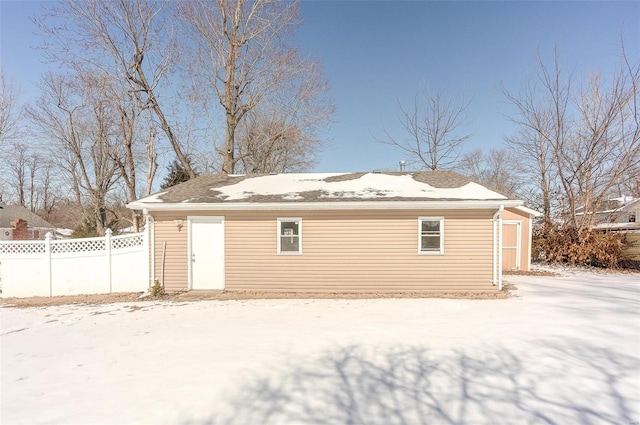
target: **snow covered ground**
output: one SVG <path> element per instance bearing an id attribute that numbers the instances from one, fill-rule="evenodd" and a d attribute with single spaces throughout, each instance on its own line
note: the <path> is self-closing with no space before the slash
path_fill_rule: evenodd
<path id="1" fill-rule="evenodd" d="M 640 422 L 640 275 L 564 272 L 562 277 L 509 276 L 507 280 L 518 285 L 517 297 L 505 300 L 390 299 L 345 300 L 255 300 L 65 306 L 25 309 L 1 308 L 1 423 L 120 424 L 440 424 L 631 424 Z"/>

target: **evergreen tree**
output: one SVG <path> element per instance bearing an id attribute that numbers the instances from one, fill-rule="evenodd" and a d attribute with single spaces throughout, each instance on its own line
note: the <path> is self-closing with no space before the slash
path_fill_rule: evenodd
<path id="1" fill-rule="evenodd" d="M 190 175 L 181 162 L 176 159 L 174 159 L 172 163 L 167 167 L 168 171 L 167 175 L 160 186 L 163 190 L 176 185 L 190 180 Z M 187 162 L 191 163 L 191 159 L 187 156 Z M 197 171 L 194 175 L 198 176 Z"/>

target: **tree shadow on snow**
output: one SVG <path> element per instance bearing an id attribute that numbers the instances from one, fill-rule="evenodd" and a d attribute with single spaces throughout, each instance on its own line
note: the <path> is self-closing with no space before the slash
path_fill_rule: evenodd
<path id="1" fill-rule="evenodd" d="M 640 363 L 638 359 L 603 348 L 565 340 L 561 341 L 540 341 L 518 348 L 517 353 L 503 347 L 486 347 L 468 352 L 464 350 L 432 351 L 418 347 L 401 347 L 380 351 L 361 346 L 338 347 L 316 358 L 298 359 L 280 370 L 266 371 L 247 382 L 234 394 L 215 407 L 215 411 L 209 418 L 186 422 L 193 424 L 407 424 L 490 424 L 537 423 L 566 424 L 570 423 L 627 424 L 638 420 L 638 388 L 634 378 L 640 377 Z"/>

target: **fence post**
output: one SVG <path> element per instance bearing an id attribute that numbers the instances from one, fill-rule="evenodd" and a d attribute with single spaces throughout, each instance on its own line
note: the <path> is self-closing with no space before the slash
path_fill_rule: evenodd
<path id="1" fill-rule="evenodd" d="M 53 295 L 53 287 L 52 264 L 52 249 L 51 245 L 52 233 L 48 232 L 45 236 L 45 253 L 47 265 L 47 269 L 49 286 L 50 292 L 49 296 L 52 297 Z"/>
<path id="2" fill-rule="evenodd" d="M 109 285 L 109 293 L 112 293 L 112 269 L 111 246 L 111 242 L 112 230 L 108 227 L 105 232 L 105 244 L 106 254 L 107 266 L 107 270 Z"/>

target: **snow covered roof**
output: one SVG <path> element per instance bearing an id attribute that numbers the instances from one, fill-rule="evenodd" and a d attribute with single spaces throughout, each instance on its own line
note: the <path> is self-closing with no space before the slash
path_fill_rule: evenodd
<path id="1" fill-rule="evenodd" d="M 603 230 L 640 230 L 640 222 L 627 222 L 625 223 L 600 223 L 594 226 L 594 229 Z"/>
<path id="2" fill-rule="evenodd" d="M 640 198 L 629 196 L 623 196 L 625 197 L 613 198 L 608 199 L 601 205 L 601 209 L 595 212 L 596 215 L 609 215 L 614 213 L 632 211 L 637 211 L 640 207 Z M 576 214 L 580 216 L 584 214 L 584 206 L 580 206 L 576 209 L 577 213 Z"/>
<path id="3" fill-rule="evenodd" d="M 129 207 L 133 209 L 161 210 L 166 209 L 193 209 L 197 206 L 207 206 L 217 209 L 234 205 L 272 204 L 294 206 L 302 204 L 347 204 L 379 202 L 417 202 L 468 201 L 479 202 L 492 201 L 511 204 L 507 206 L 522 205 L 521 201 L 509 200 L 504 196 L 472 181 L 461 175 L 450 171 L 431 171 L 425 172 L 313 173 L 289 173 L 262 175 L 205 175 L 131 203 Z"/>

